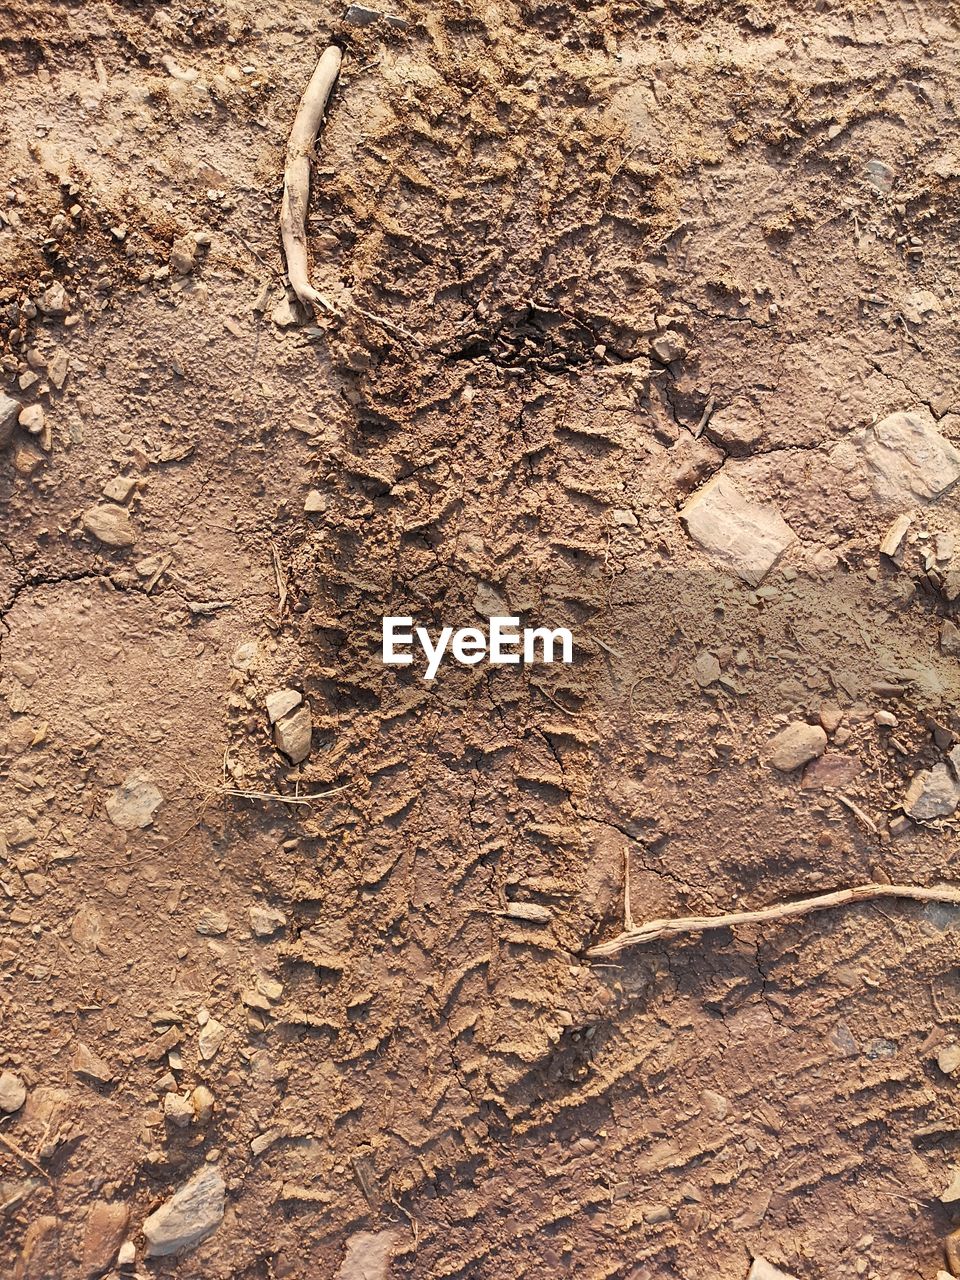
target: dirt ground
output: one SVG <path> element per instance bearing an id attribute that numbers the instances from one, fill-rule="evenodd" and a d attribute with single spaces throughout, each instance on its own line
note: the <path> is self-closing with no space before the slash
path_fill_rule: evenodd
<path id="1" fill-rule="evenodd" d="M 19 1280 L 84 1277 L 121 1274 L 200 1280 L 520 1280 L 744 1280 L 758 1255 L 792 1277 L 935 1278 L 956 1225 L 960 1008 L 956 906 L 887 900 L 588 956 L 623 930 L 627 865 L 633 918 L 728 913 L 865 883 L 949 883 L 957 867 L 960 711 L 960 513 L 950 444 L 959 445 L 960 32 L 954 4 L 522 0 L 410 5 L 363 26 L 325 3 L 0 3 L 0 389 L 17 400 L 0 452 L 0 1274 Z M 462 627 L 499 612 L 573 630 L 574 665 L 385 669 L 378 654 L 384 613 Z M 278 226 L 286 134 L 318 54 L 333 40 L 345 51 L 314 165 L 308 236 L 313 275 L 340 313 L 305 315 L 286 293 Z M 791 534 L 770 568 L 749 582 L 689 517 L 718 480 Z M 147 1256 L 144 1222 L 198 1173 L 215 1203 L 185 1252 Z M 310 709 L 310 755 L 295 766 L 274 745 L 265 698 L 290 687 Z M 772 739 L 797 724 L 814 745 L 794 769 L 774 767 Z M 902 411 L 924 429 L 913 447 L 881 446 L 873 428 Z M 909 798 L 935 778 L 949 800 L 933 815 Z M 270 798 L 331 792 L 299 806 Z"/>

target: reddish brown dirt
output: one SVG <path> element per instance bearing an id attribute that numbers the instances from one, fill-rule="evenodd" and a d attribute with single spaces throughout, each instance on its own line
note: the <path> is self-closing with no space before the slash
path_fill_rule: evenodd
<path id="1" fill-rule="evenodd" d="M 936 1060 L 960 1032 L 956 908 L 887 902 L 629 951 L 601 965 L 584 953 L 622 928 L 625 853 L 635 918 L 731 911 L 873 880 L 933 884 L 955 875 L 957 820 L 897 824 L 911 776 L 944 760 L 960 731 L 958 659 L 939 635 L 951 616 L 949 535 L 960 531 L 957 497 L 890 507 L 844 450 L 885 414 L 919 409 L 945 440 L 960 444 L 958 26 L 952 5 L 715 3 L 397 5 L 408 26 L 350 26 L 329 5 L 25 3 L 1 6 L 0 334 L 6 392 L 45 410 L 46 435 L 17 429 L 0 458 L 0 777 L 0 1064 L 26 1085 L 27 1102 L 0 1121 L 0 1273 L 27 1280 L 111 1273 L 119 1241 L 134 1241 L 140 1275 L 223 1280 L 580 1277 L 590 1280 L 743 1280 L 757 1254 L 797 1277 L 935 1278 L 955 1211 L 940 1201 L 959 1148 L 955 1080 Z M 316 285 L 340 298 L 345 315 L 282 326 L 272 318 L 284 296 L 277 220 L 286 133 L 318 53 L 333 38 L 347 50 L 315 164 L 309 240 Z M 458 626 L 505 610 L 574 630 L 574 666 L 385 671 L 377 655 L 384 612 Z M 685 532 L 678 508 L 720 469 L 798 535 L 758 592 L 710 561 Z M 181 1258 L 144 1258 L 143 1220 L 205 1163 L 227 1181 L 225 1217 L 215 1233 Z M 785 722 L 828 723 L 835 785 L 769 767 L 766 744 Z M 286 685 L 306 695 L 315 726 L 310 759 L 294 768 L 273 748 L 263 699 Z M 83 526 L 114 477 L 127 476 L 135 546 L 110 550 Z M 124 832 L 105 806 L 133 770 L 145 771 L 163 796 L 151 825 Z M 163 1115 L 165 1094 L 211 1089 L 213 1117 L 179 1128 Z M 721 447 L 710 415 L 737 402 L 758 430 L 747 444 Z M 223 786 L 269 793 L 341 791 L 306 808 L 222 795 Z M 901 508 L 913 516 L 900 563 L 879 557 L 880 540 Z M 273 937 L 252 935 L 250 909 L 267 906 L 285 917 Z M 226 1028 L 213 1057 L 199 1055 L 203 1011 Z M 107 1062 L 107 1083 L 76 1070 L 79 1043 Z M 504 915 L 512 899 L 550 908 L 546 925 Z M 68 291 L 66 317 L 35 307 L 56 281 Z M 116 1245 L 98 1224 L 98 1201 L 119 1207 Z M 683 351 L 666 365 L 651 346 L 667 330 Z M 197 232 L 202 241 L 183 275 L 174 248 Z M 56 352 L 70 359 L 61 390 L 50 377 Z"/>

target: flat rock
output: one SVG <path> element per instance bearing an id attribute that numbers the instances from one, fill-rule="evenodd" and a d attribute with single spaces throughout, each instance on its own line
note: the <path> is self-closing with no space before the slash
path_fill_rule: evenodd
<path id="1" fill-rule="evenodd" d="M 891 414 L 872 427 L 854 434 L 851 441 L 859 450 L 877 495 L 883 502 L 902 506 L 935 501 L 960 481 L 960 451 L 942 436 L 931 414 L 926 409 Z"/>
<path id="2" fill-rule="evenodd" d="M 84 1234 L 81 1268 L 82 1280 L 94 1280 L 105 1272 L 112 1264 L 123 1242 L 129 1220 L 129 1209 L 124 1203 L 96 1200 L 91 1206 L 87 1216 Z"/>
<path id="3" fill-rule="evenodd" d="M 905 813 L 916 820 L 925 821 L 952 815 L 960 805 L 960 784 L 947 764 L 939 762 L 929 770 L 919 771 L 912 780 L 907 790 L 903 805 Z M 952 756 L 960 756 L 960 748 L 955 748 Z"/>
<path id="4" fill-rule="evenodd" d="M 274 729 L 274 739 L 277 747 L 294 764 L 302 762 L 310 753 L 312 737 L 312 719 L 309 706 L 305 704 L 275 724 Z"/>
<path id="5" fill-rule="evenodd" d="M 37 305 L 44 315 L 55 317 L 66 316 L 70 309 L 70 298 L 61 282 L 56 282 L 39 297 Z"/>
<path id="6" fill-rule="evenodd" d="M 266 696 L 265 703 L 270 723 L 274 724 L 303 702 L 303 698 L 300 692 L 290 687 L 272 691 Z"/>
<path id="7" fill-rule="evenodd" d="M 108 1062 L 81 1041 L 77 1041 L 71 1065 L 73 1071 L 78 1077 L 85 1078 L 99 1084 L 106 1084 L 112 1081 L 114 1073 Z"/>
<path id="8" fill-rule="evenodd" d="M 390 1263 L 391 1251 L 397 1235 L 396 1230 L 387 1228 L 378 1232 L 360 1231 L 347 1238 L 345 1256 L 336 1274 L 335 1280 L 387 1280 Z"/>
<path id="9" fill-rule="evenodd" d="M 106 811 L 112 823 L 121 829 L 127 831 L 146 827 L 152 823 L 155 814 L 164 798 L 145 771 L 136 770 L 128 775 L 106 801 Z"/>
<path id="10" fill-rule="evenodd" d="M 0 1112 L 11 1114 L 19 1110 L 25 1102 L 27 1093 L 26 1086 L 20 1077 L 9 1071 L 3 1071 L 0 1075 Z"/>
<path id="11" fill-rule="evenodd" d="M 101 503 L 87 510 L 82 517 L 83 530 L 97 539 L 105 545 L 116 548 L 128 548 L 134 546 L 136 541 L 136 532 L 127 510 L 113 503 Z"/>
<path id="12" fill-rule="evenodd" d="M 215 1232 L 222 1222 L 225 1206 L 225 1182 L 218 1168 L 212 1165 L 205 1165 L 167 1201 L 144 1221 L 143 1230 L 146 1241 L 146 1256 L 153 1257 L 182 1253 L 192 1249 Z"/>
<path id="13" fill-rule="evenodd" d="M 801 789 L 820 789 L 847 785 L 862 772 L 861 762 L 855 757 L 836 752 L 828 752 L 810 763 L 804 772 L 801 784 Z"/>
<path id="14" fill-rule="evenodd" d="M 718 566 L 731 570 L 751 586 L 758 586 L 783 553 L 795 540 L 795 535 L 777 511 L 746 499 L 729 476 L 719 473 L 687 501 L 680 514 L 689 534 Z"/>
<path id="15" fill-rule="evenodd" d="M 799 721 L 786 726 L 767 743 L 766 754 L 767 762 L 775 768 L 782 771 L 790 771 L 805 765 L 823 754 L 827 744 L 827 734 L 821 726 Z"/>
<path id="16" fill-rule="evenodd" d="M 229 919 L 225 912 L 203 907 L 200 913 L 196 926 L 197 933 L 206 936 L 212 936 L 216 937 L 225 935 L 229 928 Z"/>

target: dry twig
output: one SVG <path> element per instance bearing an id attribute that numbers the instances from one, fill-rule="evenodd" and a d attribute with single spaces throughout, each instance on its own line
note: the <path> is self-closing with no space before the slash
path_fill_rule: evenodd
<path id="1" fill-rule="evenodd" d="M 894 898 L 960 905 L 960 888 L 942 884 L 931 887 L 870 883 L 825 894 L 750 911 L 728 913 L 715 916 L 696 916 L 654 920 L 624 931 L 609 941 L 590 948 L 586 953 L 589 958 L 596 959 L 612 956 L 632 946 L 740 925 L 761 924 L 802 916 L 815 911 L 884 898 Z"/>
<path id="2" fill-rule="evenodd" d="M 50 1174 L 40 1164 L 16 1143 L 0 1131 L 0 1142 L 9 1152 L 17 1157 L 46 1180 L 50 1182 Z"/>

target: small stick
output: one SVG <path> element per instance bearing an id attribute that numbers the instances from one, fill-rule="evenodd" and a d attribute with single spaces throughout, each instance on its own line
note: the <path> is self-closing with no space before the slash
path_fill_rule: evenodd
<path id="1" fill-rule="evenodd" d="M 354 783 L 349 783 L 342 786 L 321 792 L 299 794 L 291 796 L 276 793 L 264 792 L 224 786 L 218 789 L 217 793 L 223 796 L 233 798 L 272 801 L 295 805 L 309 805 L 319 800 L 342 793 L 350 788 Z"/>
<path id="2" fill-rule="evenodd" d="M 623 851 L 624 861 L 624 884 L 623 903 L 624 933 L 628 934 L 634 932 L 635 926 L 632 915 L 631 904 L 630 865 L 630 858 L 629 847 L 625 846 Z"/>
<path id="3" fill-rule="evenodd" d="M 19 1158 L 28 1166 L 49 1182 L 51 1177 L 48 1172 L 17 1144 L 0 1132 L 0 1143 L 11 1153 Z"/>
<path id="4" fill-rule="evenodd" d="M 715 397 L 711 396 L 708 400 L 705 406 L 700 419 L 692 434 L 694 439 L 699 439 L 709 422 L 714 410 L 716 402 Z"/>
<path id="5" fill-rule="evenodd" d="M 815 911 L 883 898 L 895 898 L 960 905 L 960 889 L 946 884 L 931 887 L 870 883 L 752 911 L 728 913 L 716 916 L 696 916 L 654 920 L 625 931 L 609 941 L 590 948 L 585 954 L 590 958 L 602 958 L 617 954 L 630 946 L 741 925 L 766 923 L 805 915 Z"/>
<path id="6" fill-rule="evenodd" d="M 278 608 L 278 631 L 282 624 L 288 595 L 286 579 L 278 550 L 275 544 L 271 544 L 272 555 L 279 601 Z"/>
<path id="7" fill-rule="evenodd" d="M 338 47 L 331 45 L 322 54 L 300 102 L 288 142 L 284 175 L 284 188 L 280 217 L 281 235 L 290 283 L 299 300 L 307 307 L 318 305 L 335 314 L 339 314 L 335 305 L 310 284 L 307 254 L 306 225 L 310 177 L 310 159 L 328 99 L 341 66 L 342 54 Z"/>
<path id="8" fill-rule="evenodd" d="M 877 826 L 870 816 L 850 799 L 838 793 L 835 797 L 837 801 L 858 819 L 864 826 L 868 830 L 874 835 L 878 835 L 878 830 Z"/>

